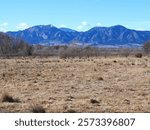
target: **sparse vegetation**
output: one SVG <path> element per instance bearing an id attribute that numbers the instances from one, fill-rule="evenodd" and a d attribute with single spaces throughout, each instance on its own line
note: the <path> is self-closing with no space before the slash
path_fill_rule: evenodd
<path id="1" fill-rule="evenodd" d="M 15 38 L 10 37 L 7 35 L 3 33 L 0 33 L 0 56 L 28 56 L 32 55 L 33 47 L 22 40 L 18 39 L 13 39 Z"/>
<path id="2" fill-rule="evenodd" d="M 81 58 L 86 57 L 95 57 L 102 56 L 106 58 L 106 57 L 111 56 L 116 56 L 116 55 L 128 57 L 130 55 L 134 54 L 134 56 L 137 52 L 140 53 L 141 53 L 139 49 L 125 48 L 99 48 L 88 46 L 84 46 L 82 47 L 77 45 L 75 46 L 71 45 L 67 46 L 51 46 L 33 45 L 35 46 L 30 45 L 24 41 L 20 39 L 15 39 L 3 33 L 0 33 L 0 56 L 32 56 L 30 55 L 37 56 L 58 56 L 61 58 L 73 58 L 77 57 Z M 144 48 L 143 46 L 145 52 L 148 53 L 150 49 L 149 50 L 149 46 L 148 41 L 146 44 L 145 42 Z"/>
<path id="3" fill-rule="evenodd" d="M 150 85 L 149 76 L 148 78 L 150 64 L 150 60 L 148 56 L 143 55 L 143 58 L 138 58 L 132 53 L 133 55 L 128 57 L 115 55 L 106 57 L 104 56 L 94 57 L 90 57 L 78 58 L 80 57 L 65 59 L 61 59 L 57 57 L 18 57 L 0 58 L 0 69 L 1 67 L 0 76 L 0 97 L 2 97 L 2 92 L 9 92 L 8 96 L 3 96 L 6 98 L 1 98 L 4 102 L 1 101 L 0 106 L 1 112 L 37 112 L 41 113 L 46 112 L 110 112 L 150 112 L 149 105 L 150 91 L 146 88 Z M 22 101 L 17 104 L 14 100 L 16 96 Z M 39 104 L 40 105 L 35 105 L 31 107 L 31 103 Z M 9 103 L 8 101 L 12 102 L 14 103 Z"/>
<path id="4" fill-rule="evenodd" d="M 7 93 L 4 93 L 1 98 L 2 103 L 3 102 L 16 103 L 20 102 L 19 99 L 15 99 Z"/>
<path id="5" fill-rule="evenodd" d="M 104 79 L 102 77 L 98 77 L 97 80 L 103 81 Z"/>
<path id="6" fill-rule="evenodd" d="M 90 102 L 90 103 L 95 104 L 99 104 L 100 102 L 95 99 L 91 99 Z"/>
<path id="7" fill-rule="evenodd" d="M 142 58 L 143 54 L 142 53 L 138 53 L 134 55 L 136 56 L 134 57 L 141 58 Z"/>
<path id="8" fill-rule="evenodd" d="M 143 47 L 144 51 L 146 54 L 150 54 L 150 41 L 148 41 L 144 43 Z"/>
<path id="9" fill-rule="evenodd" d="M 68 109 L 65 113 L 77 113 L 77 111 L 72 109 Z"/>
<path id="10" fill-rule="evenodd" d="M 118 48 L 120 49 L 114 48 L 103 48 L 87 47 L 81 47 L 75 46 L 77 47 L 73 47 L 61 48 L 59 51 L 59 57 L 62 58 L 73 58 L 77 57 L 81 58 L 85 57 L 86 58 L 93 57 L 97 57 L 101 56 L 107 58 L 105 57 L 114 56 L 118 56 L 127 57 L 131 55 L 134 55 L 138 53 L 142 53 L 142 49 L 138 49 L 122 48 Z"/>
<path id="11" fill-rule="evenodd" d="M 31 105 L 31 110 L 29 110 L 33 113 L 46 113 L 45 109 L 41 106 L 39 105 L 33 105 L 32 107 Z"/>

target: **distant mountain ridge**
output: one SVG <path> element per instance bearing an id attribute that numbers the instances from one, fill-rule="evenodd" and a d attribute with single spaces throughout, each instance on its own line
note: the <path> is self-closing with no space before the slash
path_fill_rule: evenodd
<path id="1" fill-rule="evenodd" d="M 135 47 L 140 46 L 145 42 L 149 40 L 150 40 L 150 31 L 140 31 L 129 29 L 126 28 L 126 27 L 119 25 L 108 27 L 95 27 L 87 31 L 83 32 L 78 32 L 78 31 L 67 28 L 58 28 L 54 26 L 50 25 L 41 25 L 37 26 L 34 26 L 29 28 L 22 31 L 12 32 L 6 32 L 11 36 L 16 38 L 20 38 L 31 44 L 53 45 L 67 45 L 72 43 L 76 43 L 82 45 L 101 46 L 120 46 Z"/>

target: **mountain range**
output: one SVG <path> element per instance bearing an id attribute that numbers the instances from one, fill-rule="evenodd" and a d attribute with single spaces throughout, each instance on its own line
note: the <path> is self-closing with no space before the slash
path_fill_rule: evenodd
<path id="1" fill-rule="evenodd" d="M 77 44 L 86 46 L 86 45 L 102 47 L 115 47 L 139 47 L 143 45 L 143 43 L 149 40 L 150 40 L 150 31 L 141 31 L 129 29 L 123 26 L 119 25 L 108 27 L 95 27 L 90 29 L 90 30 L 83 32 L 81 32 L 67 28 L 58 28 L 54 26 L 50 25 L 40 25 L 38 26 L 34 26 L 27 29 L 21 31 L 11 32 L 7 32 L 7 34 L 15 38 L 23 39 L 25 41 L 31 44 L 35 44 L 48 45 L 50 46 L 55 45 L 64 45 Z"/>

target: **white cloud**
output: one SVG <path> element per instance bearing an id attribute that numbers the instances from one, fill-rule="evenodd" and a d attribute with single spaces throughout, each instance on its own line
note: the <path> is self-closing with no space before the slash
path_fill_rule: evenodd
<path id="1" fill-rule="evenodd" d="M 100 27 L 102 25 L 99 21 L 96 25 L 96 26 Z"/>
<path id="2" fill-rule="evenodd" d="M 76 29 L 80 30 L 84 27 L 81 25 L 80 25 L 76 27 L 78 28 Z"/>
<path id="3" fill-rule="evenodd" d="M 137 28 L 136 30 L 142 31 L 146 31 L 146 29 L 142 28 Z"/>
<path id="4" fill-rule="evenodd" d="M 23 30 L 29 28 L 29 25 L 28 24 L 23 22 L 23 23 L 18 24 L 16 27 L 16 29 Z"/>
<path id="5" fill-rule="evenodd" d="M 5 23 L 0 24 L 0 31 L 5 32 L 7 31 L 9 24 L 7 22 L 3 22 Z"/>
<path id="6" fill-rule="evenodd" d="M 65 28 L 67 26 L 63 24 L 60 25 L 61 28 Z"/>
<path id="7" fill-rule="evenodd" d="M 78 30 L 83 30 L 87 28 L 87 27 L 91 25 L 87 22 L 86 21 L 82 21 L 84 22 L 80 22 L 82 23 L 78 26 L 77 27 Z"/>
<path id="8" fill-rule="evenodd" d="M 85 21 L 81 23 L 83 27 L 84 26 L 88 26 L 88 23 Z"/>
<path id="9" fill-rule="evenodd" d="M 9 23 L 5 22 L 0 25 L 2 26 L 8 26 L 8 24 Z"/>

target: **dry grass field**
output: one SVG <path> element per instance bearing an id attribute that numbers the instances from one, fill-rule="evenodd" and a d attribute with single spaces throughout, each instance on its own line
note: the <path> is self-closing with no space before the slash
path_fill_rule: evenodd
<path id="1" fill-rule="evenodd" d="M 0 59 L 0 112 L 32 112 L 33 107 L 41 106 L 47 112 L 150 112 L 150 57 L 137 58 L 133 56 L 134 57 L 111 57 L 103 58 L 105 57 L 90 58 L 80 59 L 76 58 L 72 59 L 60 59 L 56 57 L 41 58 L 35 57 L 21 58 Z M 13 101 L 9 101 L 6 97 L 8 94 Z"/>

